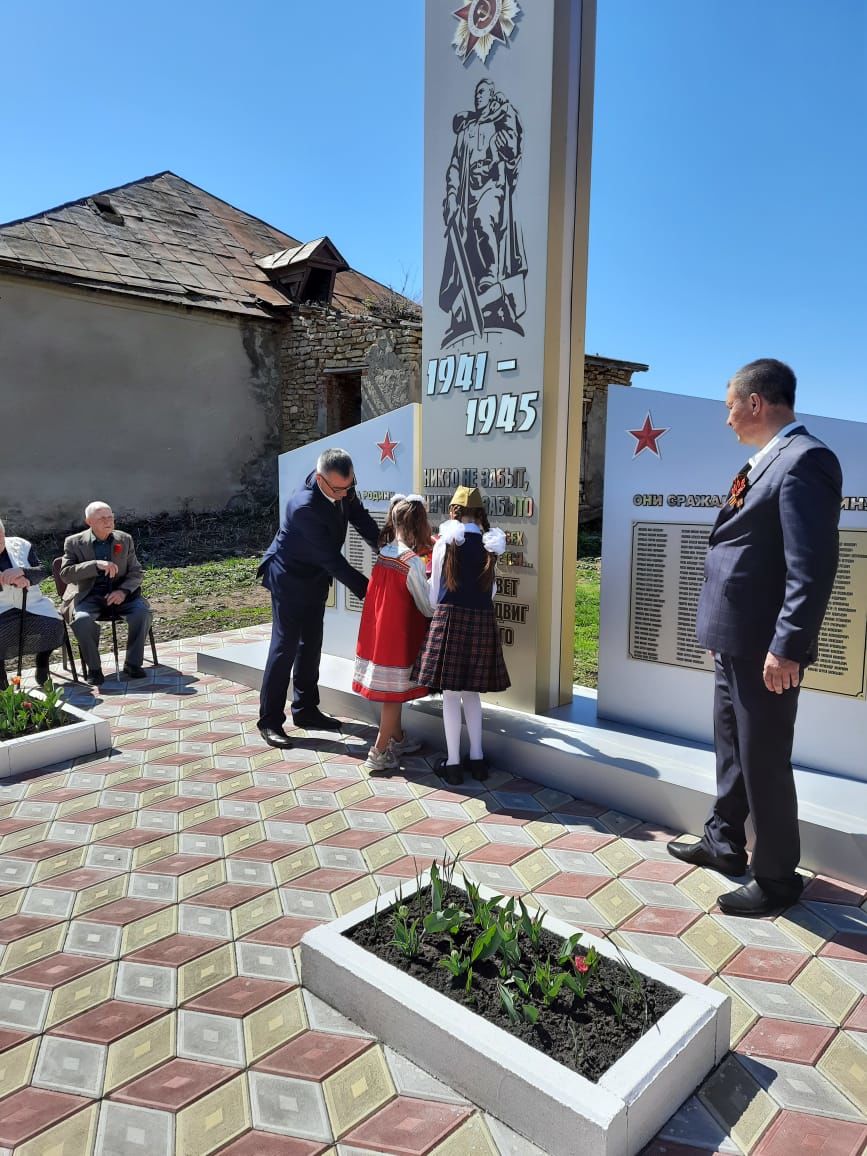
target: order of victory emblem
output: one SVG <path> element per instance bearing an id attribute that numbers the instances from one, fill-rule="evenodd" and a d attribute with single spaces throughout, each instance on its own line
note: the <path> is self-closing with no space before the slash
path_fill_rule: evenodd
<path id="1" fill-rule="evenodd" d="M 459 23 L 452 43 L 459 57 L 465 61 L 473 50 L 484 63 L 496 42 L 507 43 L 513 31 L 516 19 L 521 12 L 518 0 L 472 0 L 453 12 Z"/>

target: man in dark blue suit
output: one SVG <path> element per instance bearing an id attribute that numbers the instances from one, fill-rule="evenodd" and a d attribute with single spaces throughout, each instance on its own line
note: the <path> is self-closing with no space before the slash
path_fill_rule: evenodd
<path id="1" fill-rule="evenodd" d="M 356 495 L 352 460 L 344 450 L 332 449 L 320 454 L 316 469 L 288 502 L 282 525 L 264 556 L 258 572 L 264 586 L 271 592 L 273 617 L 271 642 L 260 694 L 259 730 L 266 742 L 278 748 L 292 746 L 284 730 L 286 700 L 291 676 L 294 690 L 292 707 L 293 725 L 307 729 L 340 730 L 340 723 L 319 710 L 319 666 L 322 646 L 325 606 L 332 580 L 338 580 L 363 599 L 369 582 L 341 553 L 350 522 L 375 551 L 377 547 L 379 528 Z"/>
<path id="2" fill-rule="evenodd" d="M 696 629 L 697 641 L 715 654 L 714 728 L 717 766 L 717 799 L 699 842 L 672 841 L 667 848 L 677 859 L 737 876 L 747 872 L 745 820 L 751 814 L 755 833 L 750 882 L 720 897 L 720 908 L 729 914 L 762 915 L 796 901 L 804 882 L 796 871 L 800 855 L 797 803 L 791 758 L 799 689 L 804 669 L 816 661 L 818 636 L 836 575 L 842 479 L 838 458 L 794 417 L 796 378 L 790 367 L 770 358 L 750 363 L 733 376 L 727 390 L 728 423 L 741 442 L 760 448 L 736 478 L 710 535 Z"/>

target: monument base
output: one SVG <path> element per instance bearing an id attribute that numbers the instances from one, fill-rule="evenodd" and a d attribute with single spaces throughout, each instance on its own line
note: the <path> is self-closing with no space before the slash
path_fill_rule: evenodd
<path id="1" fill-rule="evenodd" d="M 715 795 L 714 751 L 707 745 L 608 722 L 597 718 L 595 691 L 576 687 L 572 703 L 541 716 L 484 706 L 484 742 L 486 755 L 499 767 L 544 785 L 679 831 L 700 833 Z M 803 868 L 862 886 L 867 877 L 867 783 L 797 766 L 796 773 Z M 260 687 L 269 645 L 265 641 L 198 652 L 198 670 L 254 688 Z M 378 706 L 351 692 L 352 661 L 323 654 L 320 683 L 323 710 L 369 722 L 378 721 Z M 436 698 L 406 704 L 404 717 L 411 731 L 437 748 L 444 747 L 440 705 Z"/>

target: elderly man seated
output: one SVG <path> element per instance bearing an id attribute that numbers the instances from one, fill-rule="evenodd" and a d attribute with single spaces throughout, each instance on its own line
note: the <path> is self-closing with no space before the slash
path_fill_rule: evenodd
<path id="1" fill-rule="evenodd" d="M 5 659 L 20 649 L 22 653 L 36 655 L 35 681 L 41 686 L 48 681 L 50 652 L 63 642 L 62 621 L 53 603 L 39 590 L 39 584 L 46 576 L 33 546 L 25 538 L 6 535 L 4 524 L 0 520 L 0 688 L 7 686 Z M 24 590 L 27 594 L 26 607 L 22 612 Z"/>
<path id="2" fill-rule="evenodd" d="M 125 618 L 129 630 L 123 671 L 130 678 L 144 678 L 143 662 L 144 648 L 151 622 L 150 606 L 141 594 L 142 568 L 137 558 L 132 536 L 115 528 L 113 511 L 105 502 L 93 501 L 85 508 L 84 519 L 89 529 L 65 539 L 60 576 L 67 586 L 63 596 L 64 612 L 78 641 L 90 685 L 99 686 L 104 681 L 99 652 L 100 616 Z"/>

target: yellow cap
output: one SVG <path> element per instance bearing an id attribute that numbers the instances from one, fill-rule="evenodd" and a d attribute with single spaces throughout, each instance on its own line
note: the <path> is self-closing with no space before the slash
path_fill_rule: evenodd
<path id="1" fill-rule="evenodd" d="M 458 486 L 449 504 L 451 506 L 457 506 L 469 509 L 481 509 L 485 507 L 480 492 L 477 487 Z"/>

